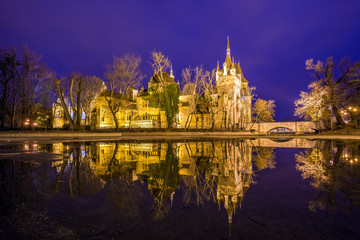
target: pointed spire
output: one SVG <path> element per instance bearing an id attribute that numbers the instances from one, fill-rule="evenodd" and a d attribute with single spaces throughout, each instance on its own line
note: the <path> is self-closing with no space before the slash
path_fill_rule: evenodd
<path id="1" fill-rule="evenodd" d="M 217 65 L 217 71 L 216 69 L 217 72 L 220 71 L 219 62 L 218 60 Z"/>
<path id="2" fill-rule="evenodd" d="M 233 210 L 229 208 L 228 210 L 227 208 L 228 217 L 229 231 L 229 235 L 231 238 L 231 234 L 232 222 Z"/>
<path id="3" fill-rule="evenodd" d="M 236 65 L 237 71 L 242 73 L 242 70 L 240 64 L 240 60 Z"/>
<path id="4" fill-rule="evenodd" d="M 236 202 L 233 201 L 232 204 L 233 202 L 233 209 L 235 215 L 236 212 Z"/>
<path id="5" fill-rule="evenodd" d="M 230 52 L 230 46 L 229 41 L 229 37 L 227 37 L 227 57 L 225 58 L 229 58 L 230 62 L 231 61 Z"/>
<path id="6" fill-rule="evenodd" d="M 171 64 L 170 77 L 173 78 L 174 78 L 172 66 L 172 64 Z"/>
<path id="7" fill-rule="evenodd" d="M 232 219 L 230 220 L 229 218 L 229 237 L 231 237 L 231 233 L 232 223 Z"/>

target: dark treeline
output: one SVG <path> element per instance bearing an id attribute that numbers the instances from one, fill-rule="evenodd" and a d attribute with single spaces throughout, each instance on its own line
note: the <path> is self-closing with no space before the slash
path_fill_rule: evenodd
<path id="1" fill-rule="evenodd" d="M 53 79 L 56 74 L 48 68 L 44 63 L 40 61 L 41 57 L 36 52 L 32 51 L 25 45 L 20 51 L 15 48 L 0 49 L 0 128 L 8 127 L 15 128 L 13 127 L 22 128 L 27 125 L 30 126 L 32 122 L 36 120 L 43 126 L 51 126 L 51 105 L 55 98 L 54 83 Z"/>

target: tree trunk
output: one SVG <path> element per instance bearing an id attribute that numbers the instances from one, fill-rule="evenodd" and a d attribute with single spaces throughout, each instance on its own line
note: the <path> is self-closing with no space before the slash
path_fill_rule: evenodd
<path id="1" fill-rule="evenodd" d="M 211 113 L 212 125 L 211 127 L 213 131 L 215 128 L 215 114 L 213 113 Z"/>
<path id="2" fill-rule="evenodd" d="M 342 127 L 346 124 L 345 123 L 341 115 L 337 106 L 338 105 L 332 104 L 331 105 L 331 106 L 333 110 L 333 112 L 335 116 L 337 123 L 338 126 Z"/>
<path id="3" fill-rule="evenodd" d="M 82 120 L 81 115 L 82 115 L 81 108 L 80 97 L 81 99 L 81 88 L 82 76 L 80 76 L 79 79 L 79 83 L 77 95 L 77 128 L 80 129 L 81 127 L 81 118 Z"/>
<path id="4" fill-rule="evenodd" d="M 0 128 L 4 128 L 5 116 L 5 111 L 7 99 L 8 93 L 8 89 L 7 91 L 8 85 L 8 81 L 6 78 L 4 83 L 3 90 L 3 91 L 1 103 L 1 114 L 0 112 L 1 120 L 0 118 L 1 123 Z M 4 77 L 5 79 L 5 76 Z"/>
<path id="5" fill-rule="evenodd" d="M 115 122 L 115 130 L 118 130 L 119 128 L 117 119 L 116 114 L 117 111 L 115 111 L 112 105 L 112 98 L 109 100 L 106 99 L 106 100 L 108 103 L 109 108 L 112 114 L 114 122 Z"/>
<path id="6" fill-rule="evenodd" d="M 345 124 L 345 123 L 339 111 L 337 104 L 335 92 L 335 85 L 332 79 L 330 79 L 329 78 L 328 83 L 329 98 L 333 113 L 334 113 L 337 123 L 337 124 L 339 127 L 343 127 Z"/>
<path id="7" fill-rule="evenodd" d="M 187 118 L 187 120 L 185 124 L 185 128 L 187 131 L 190 127 L 192 119 L 192 113 L 190 113 Z"/>
<path id="8" fill-rule="evenodd" d="M 66 119 L 69 121 L 70 126 L 71 130 L 75 130 L 76 128 L 75 124 L 74 124 L 73 120 L 70 115 L 64 99 L 62 91 L 60 84 L 60 80 L 59 80 L 55 78 L 55 82 L 57 91 L 61 102 L 62 107 L 63 107 Z"/>

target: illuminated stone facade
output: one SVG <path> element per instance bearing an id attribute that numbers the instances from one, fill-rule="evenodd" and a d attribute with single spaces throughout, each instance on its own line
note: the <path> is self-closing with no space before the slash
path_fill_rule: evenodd
<path id="1" fill-rule="evenodd" d="M 196 107 L 195 113 L 191 108 L 194 104 L 194 96 L 190 95 L 181 95 L 179 98 L 179 111 L 176 117 L 174 127 L 181 128 L 204 129 L 216 128 L 217 129 L 245 129 L 246 125 L 251 121 L 251 96 L 249 92 L 248 83 L 244 76 L 239 62 L 231 60 L 229 40 L 228 40 L 226 56 L 222 70 L 218 64 L 216 72 L 216 91 L 210 97 L 213 111 L 210 111 L 207 105 Z M 119 128 L 168 128 L 167 124 L 165 111 L 159 109 L 161 107 L 149 102 L 149 95 L 159 87 L 159 76 L 153 75 L 148 83 L 148 89 L 143 88 L 139 91 L 133 88 L 128 89 L 127 94 L 113 93 L 112 100 L 115 105 L 119 106 L 119 110 L 115 113 Z M 116 125 L 108 104 L 111 92 L 105 89 L 93 102 L 94 109 L 91 114 L 91 126 L 96 129 L 109 128 L 115 128 Z M 60 104 L 56 104 L 53 111 L 55 116 L 53 125 L 55 128 L 60 127 L 65 123 Z M 162 73 L 162 78 L 166 85 L 171 84 L 179 84 L 174 81 L 172 67 L 169 75 L 167 72 Z"/>
<path id="2" fill-rule="evenodd" d="M 231 59 L 229 38 L 227 44 L 226 58 L 221 69 L 218 63 L 216 74 L 216 93 L 211 95 L 214 117 L 212 117 L 210 112 L 199 107 L 197 113 L 192 116 L 189 128 L 211 128 L 213 123 L 215 129 L 246 128 L 247 123 L 251 122 L 251 95 L 249 91 L 248 82 L 245 77 L 239 63 Z M 179 120 L 179 126 L 183 128 L 191 112 L 190 107 L 195 98 L 190 95 L 184 95 L 180 97 Z"/>
<path id="3" fill-rule="evenodd" d="M 57 102 L 53 103 L 52 109 L 53 119 L 53 128 L 61 128 L 65 125 L 63 124 L 68 124 L 68 121 L 66 120 L 64 110 L 61 104 L 60 103 L 60 99 L 58 99 Z"/>
<path id="4" fill-rule="evenodd" d="M 247 123 L 251 122 L 251 96 L 249 92 L 248 82 L 244 76 L 239 62 L 236 62 L 231 58 L 229 41 L 228 39 L 227 49 L 227 53 L 225 61 L 223 64 L 223 69 L 220 69 L 219 64 L 217 67 L 216 75 L 217 95 L 219 103 L 223 110 L 219 112 L 219 118 L 224 120 L 224 124 L 226 128 L 237 127 L 244 127 Z"/>

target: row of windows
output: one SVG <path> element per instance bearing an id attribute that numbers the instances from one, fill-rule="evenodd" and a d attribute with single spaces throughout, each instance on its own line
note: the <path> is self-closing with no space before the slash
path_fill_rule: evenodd
<path id="1" fill-rule="evenodd" d="M 159 151 L 155 151 L 157 150 L 153 151 L 135 151 L 134 154 L 141 155 L 146 156 L 144 157 L 153 156 L 159 156 Z M 131 156 L 133 153 L 133 151 L 127 150 L 126 151 L 126 156 Z M 101 154 L 105 154 L 105 153 L 104 149 L 101 149 Z"/>
<path id="2" fill-rule="evenodd" d="M 136 120 L 157 120 L 159 119 L 159 115 L 150 115 L 144 114 L 146 115 L 138 116 L 134 119 Z M 126 118 L 126 120 L 131 121 L 129 120 L 134 120 L 133 117 L 133 115 L 127 115 Z M 104 122 L 105 120 L 105 114 L 102 114 L 101 118 L 100 119 L 101 122 Z"/>

